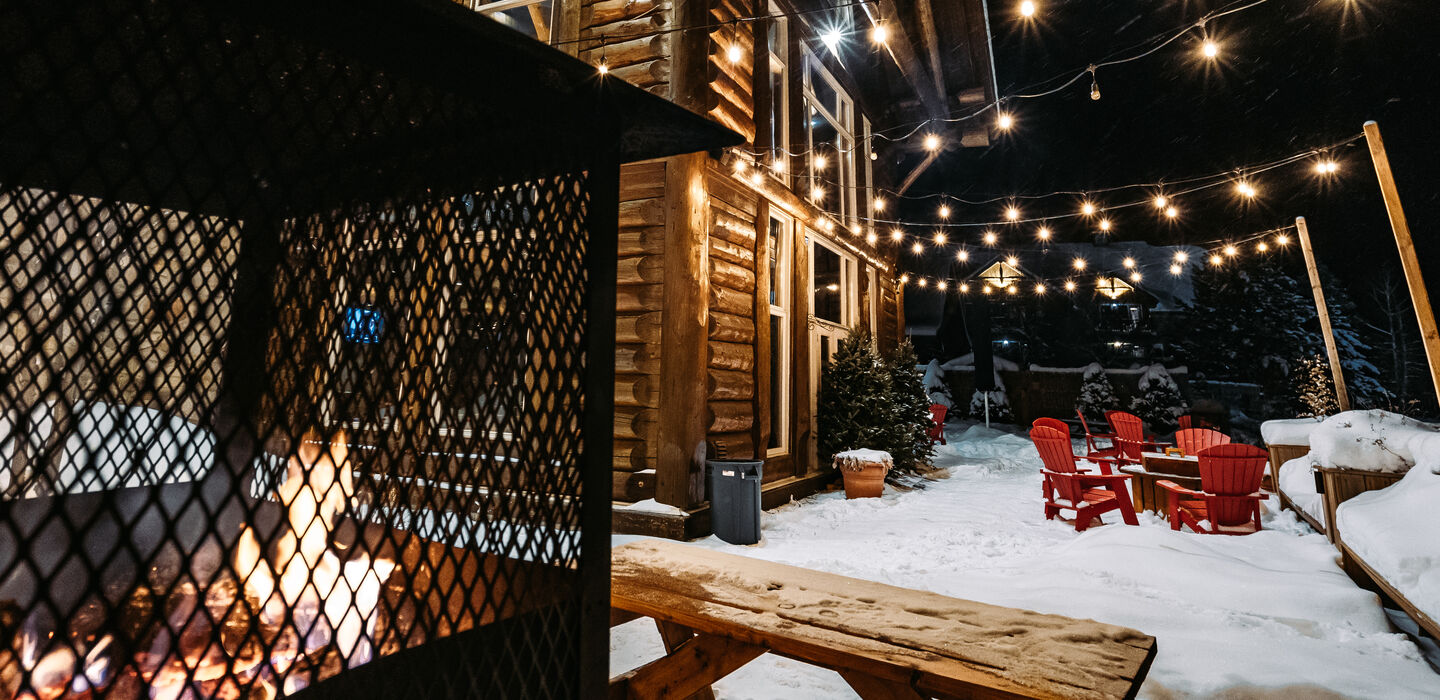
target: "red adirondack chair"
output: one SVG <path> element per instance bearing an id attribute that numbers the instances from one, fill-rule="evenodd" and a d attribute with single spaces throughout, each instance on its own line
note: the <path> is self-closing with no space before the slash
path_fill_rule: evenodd
<path id="1" fill-rule="evenodd" d="M 1070 435 L 1070 426 L 1058 419 L 1050 417 L 1042 417 L 1032 421 L 1032 427 L 1048 427 L 1056 430 L 1068 436 Z"/>
<path id="2" fill-rule="evenodd" d="M 1249 534 L 1261 530 L 1259 502 L 1269 497 L 1259 489 L 1268 463 L 1268 454 L 1266 450 L 1250 445 L 1231 443 L 1208 448 L 1198 452 L 1202 491 L 1192 491 L 1165 479 L 1156 484 L 1169 492 L 1169 517 L 1172 530 L 1180 530 L 1182 524 L 1201 534 Z"/>
<path id="3" fill-rule="evenodd" d="M 933 446 L 937 440 L 942 445 L 947 444 L 944 433 L 944 425 L 948 409 L 944 404 L 932 403 L 930 409 L 932 421 L 932 425 L 929 430 L 928 435 L 930 439 L 930 444 Z"/>
<path id="4" fill-rule="evenodd" d="M 1179 429 L 1202 428 L 1214 429 L 1214 426 L 1208 421 L 1201 417 L 1190 414 L 1181 415 L 1177 420 Z"/>
<path id="5" fill-rule="evenodd" d="M 1119 474 L 1091 474 L 1077 465 L 1078 460 L 1072 451 L 1068 434 L 1047 426 L 1035 426 L 1029 433 L 1043 463 L 1045 518 L 1052 519 L 1063 510 L 1075 511 L 1075 529 L 1083 532 L 1093 519 L 1113 510 L 1119 510 L 1125 523 L 1131 525 L 1139 525 L 1126 485 L 1129 475 Z"/>
<path id="6" fill-rule="evenodd" d="M 1116 410 L 1106 411 L 1106 419 L 1116 436 L 1114 441 L 1119 450 L 1120 462 L 1130 464 L 1139 464 L 1141 460 L 1139 453 L 1143 451 L 1157 451 L 1171 444 L 1156 441 L 1156 436 L 1144 434 L 1143 422 L 1139 417 L 1127 412 Z"/>
<path id="7" fill-rule="evenodd" d="M 1186 455 L 1197 454 L 1207 448 L 1219 445 L 1232 443 L 1230 437 L 1218 431 L 1202 428 L 1184 428 L 1176 432 L 1174 436 L 1175 443 Z"/>
<path id="8" fill-rule="evenodd" d="M 1079 418 L 1085 434 L 1087 453 L 1087 459 L 1096 460 L 1108 460 L 1120 456 L 1121 452 L 1119 447 L 1115 443 L 1116 436 L 1113 432 L 1103 433 L 1092 432 L 1083 413 L 1077 409 L 1076 413 Z M 1109 440 L 1111 445 L 1105 448 L 1101 448 L 1096 444 L 1096 440 Z"/>

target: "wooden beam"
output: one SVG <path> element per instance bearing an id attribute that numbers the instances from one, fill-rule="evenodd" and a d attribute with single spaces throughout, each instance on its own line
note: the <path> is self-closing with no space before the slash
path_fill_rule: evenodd
<path id="1" fill-rule="evenodd" d="M 943 118 L 948 114 L 945 102 L 928 70 L 919 59 L 915 49 L 900 19 L 901 15 L 895 0 L 878 0 L 879 13 L 881 21 L 885 22 L 890 34 L 885 46 L 899 68 L 902 75 L 916 93 L 925 109 L 928 116 L 932 118 Z"/>
<path id="2" fill-rule="evenodd" d="M 612 697 L 615 697 L 613 688 L 619 683 L 625 686 L 624 697 L 638 700 L 690 698 L 709 689 L 710 685 L 757 657 L 765 653 L 764 647 L 713 635 L 699 635 L 684 641 L 670 654 L 611 680 Z"/>
<path id="3" fill-rule="evenodd" d="M 863 700 L 926 700 L 909 685 L 894 681 L 883 679 L 853 670 L 843 670 L 839 672 L 842 677 Z"/>
<path id="4" fill-rule="evenodd" d="M 1350 411 L 1350 403 L 1331 323 L 1330 318 L 1316 264 L 1305 218 L 1296 216 L 1296 222 L 1304 258 L 1316 306 L 1329 364 L 1332 370 L 1334 386 L 1340 411 Z"/>
<path id="5" fill-rule="evenodd" d="M 487 14 L 506 11 L 512 9 L 536 5 L 544 0 L 497 0 L 499 1 L 482 4 L 472 4 L 472 9 L 477 12 L 483 14 Z"/>
<path id="6" fill-rule="evenodd" d="M 537 4 L 531 4 L 527 8 L 539 41 L 549 44 L 550 38 L 550 32 L 547 19 L 542 8 Z"/>
<path id="7" fill-rule="evenodd" d="M 1440 335 L 1416 254 L 1413 242 L 1377 122 L 1368 120 L 1364 125 L 1364 131 L 1377 174 L 1400 255 L 1403 268 L 1420 329 L 1430 371 L 1438 399 L 1440 399 Z"/>
<path id="8" fill-rule="evenodd" d="M 922 35 L 921 39 L 925 47 L 929 60 L 929 66 L 934 82 L 936 91 L 940 97 L 942 103 L 948 101 L 944 74 L 942 70 L 937 34 L 931 0 L 916 0 L 916 12 Z"/>
<path id="9" fill-rule="evenodd" d="M 939 151 L 931 152 L 931 153 L 905 177 L 897 191 L 897 195 L 903 195 L 914 183 L 923 172 L 938 159 Z"/>

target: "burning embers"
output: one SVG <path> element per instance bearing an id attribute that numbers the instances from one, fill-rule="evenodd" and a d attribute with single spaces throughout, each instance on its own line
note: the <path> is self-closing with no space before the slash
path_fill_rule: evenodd
<path id="1" fill-rule="evenodd" d="M 0 653 L 0 697 L 46 700 L 63 697 L 158 698 L 266 698 L 292 693 L 374 658 L 379 603 L 395 563 L 336 543 L 336 529 L 356 492 L 343 434 L 327 445 L 312 437 L 303 441 L 274 497 L 284 507 L 284 522 L 268 531 L 247 525 L 226 567 L 212 577 L 187 572 L 122 593 L 113 609 L 96 596 L 61 625 L 47 605 L 24 614 L 13 602 L 0 602 L 0 630 L 10 642 Z"/>

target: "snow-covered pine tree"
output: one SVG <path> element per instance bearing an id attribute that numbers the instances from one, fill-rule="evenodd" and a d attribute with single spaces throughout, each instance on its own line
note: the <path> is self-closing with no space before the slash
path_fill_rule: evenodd
<path id="1" fill-rule="evenodd" d="M 1013 412 L 1009 404 L 1007 390 L 997 368 L 994 376 L 995 390 L 990 392 L 988 400 L 989 417 L 992 422 L 1013 423 L 1014 419 Z M 986 392 L 975 390 L 972 395 L 969 407 L 969 414 L 973 419 L 984 420 L 986 416 Z"/>
<path id="2" fill-rule="evenodd" d="M 1317 354 L 1302 359 L 1296 364 L 1293 381 L 1298 408 L 1297 417 L 1327 416 L 1340 412 L 1332 375 L 1328 360 L 1322 355 Z"/>
<path id="3" fill-rule="evenodd" d="M 1105 411 L 1117 409 L 1119 405 L 1113 386 L 1100 363 L 1091 363 L 1085 369 L 1075 407 L 1088 418 L 1097 419 L 1103 418 Z"/>
<path id="4" fill-rule="evenodd" d="M 1154 364 L 1145 368 L 1139 380 L 1139 394 L 1132 399 L 1130 410 L 1148 424 L 1151 430 L 1159 433 L 1174 430 L 1178 424 L 1178 418 L 1188 412 L 1188 405 L 1176 384 L 1162 365 Z"/>
<path id="5" fill-rule="evenodd" d="M 892 471 L 901 474 L 914 474 L 930 466 L 933 449 L 927 432 L 932 423 L 929 407 L 931 402 L 917 367 L 913 346 L 907 340 L 901 342 L 883 362 L 888 376 L 891 401 L 888 410 L 881 413 L 885 419 L 885 450 L 891 454 L 894 466 Z"/>
<path id="6" fill-rule="evenodd" d="M 857 332 L 850 335 L 839 343 L 830 361 L 822 367 L 820 391 L 817 402 L 817 433 L 819 458 L 826 464 L 837 452 L 862 448 L 888 450 L 888 416 L 893 400 L 889 373 L 874 350 L 868 335 Z"/>
<path id="7" fill-rule="evenodd" d="M 943 405 L 948 409 L 955 407 L 950 388 L 945 380 L 945 373 L 938 359 L 932 359 L 925 369 L 923 380 L 923 385 L 931 403 Z"/>

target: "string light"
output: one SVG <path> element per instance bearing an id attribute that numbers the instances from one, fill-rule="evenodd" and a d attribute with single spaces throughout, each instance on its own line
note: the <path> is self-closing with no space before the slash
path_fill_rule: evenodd
<path id="1" fill-rule="evenodd" d="M 888 40 L 888 28 L 883 24 L 877 23 L 871 31 L 871 38 L 874 43 L 882 45 L 886 44 Z"/>
<path id="2" fill-rule="evenodd" d="M 927 134 L 923 140 L 923 146 L 925 150 L 933 152 L 938 150 L 940 146 L 940 140 L 938 136 L 934 134 Z"/>
<path id="3" fill-rule="evenodd" d="M 1338 162 L 1327 158 L 1318 162 L 1315 167 L 1315 171 L 1319 174 L 1325 175 L 1329 174 L 1333 174 L 1337 172 L 1339 168 Z"/>
<path id="4" fill-rule="evenodd" d="M 1038 238 L 1042 240 L 1049 240 L 1052 234 L 1051 230 L 1047 227 L 1042 226 L 1038 229 L 1037 234 Z"/>
<path id="5" fill-rule="evenodd" d="M 814 187 L 811 191 L 811 197 L 812 201 L 818 202 L 822 200 L 824 196 L 825 192 L 823 188 L 819 187 Z"/>
<path id="6" fill-rule="evenodd" d="M 998 236 L 992 231 L 985 231 L 983 238 L 984 242 L 988 245 L 995 245 L 998 240 Z"/>
<path id="7" fill-rule="evenodd" d="M 951 215 L 951 210 L 948 205 L 942 204 L 938 210 L 938 214 L 940 218 L 947 218 Z"/>
<path id="8" fill-rule="evenodd" d="M 865 239 L 867 244 L 872 246 L 876 244 L 878 240 L 877 234 L 872 231 L 867 234 Z"/>
<path id="9" fill-rule="evenodd" d="M 1184 263 L 1188 261 L 1188 254 L 1184 251 L 1178 251 L 1174 254 L 1173 258 L 1176 263 Z"/>
<path id="10" fill-rule="evenodd" d="M 1005 288 L 1008 294 L 1014 295 L 1018 293 L 1018 290 L 1014 284 L 1010 284 Z"/>
<path id="11" fill-rule="evenodd" d="M 1019 262 L 1018 257 L 1011 255 L 1006 258 L 1006 262 L 1009 266 L 1014 267 L 1018 266 Z"/>
<path id="12" fill-rule="evenodd" d="M 1005 210 L 1005 217 L 1010 221 L 1016 221 L 1021 217 L 1021 213 L 1018 208 L 1011 206 Z"/>
<path id="13" fill-rule="evenodd" d="M 1097 207 L 1091 201 L 1086 201 L 1082 203 L 1081 210 L 1082 215 L 1087 216 L 1093 216 L 1097 211 Z"/>
<path id="14" fill-rule="evenodd" d="M 886 200 L 878 197 L 873 200 L 873 207 L 875 211 L 880 212 L 884 212 L 886 205 Z"/>
<path id="15" fill-rule="evenodd" d="M 1202 43 L 1202 52 L 1205 57 L 1209 59 L 1213 59 L 1217 58 L 1220 51 L 1219 45 L 1212 39 L 1206 38 Z"/>
<path id="16" fill-rule="evenodd" d="M 1163 195 L 1157 195 L 1153 200 L 1154 206 L 1158 209 L 1165 210 L 1169 204 L 1169 201 L 1167 197 Z"/>
<path id="17" fill-rule="evenodd" d="M 1283 234 L 1276 236 L 1275 242 L 1280 246 L 1284 246 L 1288 245 L 1289 241 L 1288 236 Z"/>
<path id="18" fill-rule="evenodd" d="M 1127 257 L 1123 259 L 1122 264 L 1125 268 L 1130 269 L 1134 268 L 1136 265 L 1136 261 L 1131 257 Z"/>
<path id="19" fill-rule="evenodd" d="M 1172 264 L 1169 268 L 1170 273 L 1173 275 L 1178 276 L 1182 273 L 1182 269 L 1181 265 L 1177 264 Z"/>
<path id="20" fill-rule="evenodd" d="M 918 280 L 918 286 L 922 287 L 922 288 L 927 286 L 927 279 L 923 277 Z"/>
<path id="21" fill-rule="evenodd" d="M 739 63 L 743 56 L 742 48 L 737 44 L 731 44 L 727 50 L 727 58 L 730 63 Z"/>
<path id="22" fill-rule="evenodd" d="M 838 45 L 842 38 L 842 36 L 839 30 L 833 29 L 824 33 L 820 36 L 821 42 L 833 53 L 838 53 Z"/>
<path id="23" fill-rule="evenodd" d="M 1223 249 L 1223 253 L 1227 256 L 1232 257 L 1238 254 L 1238 250 L 1236 246 L 1232 245 L 1226 245 Z"/>
<path id="24" fill-rule="evenodd" d="M 1076 283 L 1072 280 L 1067 280 L 1064 285 L 1065 291 L 1075 291 L 1077 287 Z"/>
<path id="25" fill-rule="evenodd" d="M 891 230 L 891 239 L 894 241 L 901 241 L 903 238 L 903 233 L 900 229 L 896 228 Z"/>
<path id="26" fill-rule="evenodd" d="M 1252 199 L 1257 196 L 1258 192 L 1252 184 L 1246 180 L 1240 180 L 1237 183 L 1235 188 L 1238 194 L 1248 199 Z"/>
<path id="27" fill-rule="evenodd" d="M 1090 97 L 1092 101 L 1098 101 L 1102 97 L 1098 86 L 1098 79 L 1096 74 L 1097 66 L 1092 64 L 1088 68 L 1092 82 Z"/>
<path id="28" fill-rule="evenodd" d="M 602 62 L 597 66 L 598 73 L 602 76 L 608 75 L 609 71 L 608 63 Z"/>
<path id="29" fill-rule="evenodd" d="M 1109 232 L 1112 228 L 1112 224 L 1111 220 L 1107 218 L 1100 219 L 1099 226 L 1100 230 L 1104 232 Z"/>
<path id="30" fill-rule="evenodd" d="M 902 274 L 900 278 L 900 282 L 902 285 L 908 283 L 909 279 L 908 273 Z"/>
<path id="31" fill-rule="evenodd" d="M 997 120 L 997 127 L 1003 131 L 1009 131 L 1014 125 L 1015 121 L 1013 116 L 1007 113 L 999 113 Z"/>
<path id="32" fill-rule="evenodd" d="M 969 257 L 968 251 L 963 248 L 957 252 L 957 259 L 962 262 L 968 261 Z"/>
<path id="33" fill-rule="evenodd" d="M 1165 210 L 1165 214 L 1168 218 L 1173 219 L 1177 218 L 1179 214 L 1178 208 L 1171 206 Z"/>
<path id="34" fill-rule="evenodd" d="M 1031 18 L 1035 15 L 1037 10 L 1035 2 L 1032 0 L 1024 0 L 1020 5 L 1019 11 L 1022 17 Z"/>
<path id="35" fill-rule="evenodd" d="M 1268 252 L 1269 248 L 1268 244 L 1262 240 L 1256 247 L 1259 252 Z"/>
<path id="36" fill-rule="evenodd" d="M 1087 266 L 1087 262 L 1084 258 L 1080 257 L 1076 257 L 1072 262 L 1072 266 L 1077 270 L 1081 271 L 1085 270 Z"/>
<path id="37" fill-rule="evenodd" d="M 982 293 L 987 294 L 987 295 L 991 293 L 993 289 L 989 284 L 985 284 L 982 288 Z"/>
<path id="38" fill-rule="evenodd" d="M 1218 266 L 1222 264 L 1223 260 L 1220 255 L 1216 254 L 1212 254 L 1209 259 L 1209 263 L 1213 266 Z"/>
<path id="39" fill-rule="evenodd" d="M 959 291 L 962 293 L 969 293 L 969 285 L 966 283 L 961 283 L 959 286 Z"/>
<path id="40" fill-rule="evenodd" d="M 934 242 L 937 246 L 944 245 L 947 240 L 946 234 L 942 231 L 937 231 L 934 235 Z"/>
<path id="41" fill-rule="evenodd" d="M 786 162 L 784 158 L 776 158 L 772 163 L 772 169 L 777 173 L 783 174 L 786 170 Z"/>
<path id="42" fill-rule="evenodd" d="M 1046 290 L 1045 284 L 1041 283 L 1037 283 L 1034 288 L 1035 294 L 1044 294 Z"/>
<path id="43" fill-rule="evenodd" d="M 814 166 L 818 170 L 822 170 L 826 168 L 828 161 L 824 155 L 815 155 L 812 161 Z"/>
<path id="44" fill-rule="evenodd" d="M 945 291 L 948 286 L 947 282 L 943 281 L 939 281 L 937 284 L 937 289 L 941 291 Z"/>
<path id="45" fill-rule="evenodd" d="M 750 179 L 751 184 L 757 187 L 762 185 L 764 181 L 764 174 L 758 169 L 751 174 Z"/>
<path id="46" fill-rule="evenodd" d="M 924 249 L 923 245 L 917 241 L 912 244 L 912 252 L 917 255 L 922 253 Z"/>
<path id="47" fill-rule="evenodd" d="M 1142 277 L 1141 273 L 1137 271 L 1131 273 L 1130 278 L 1131 282 L 1137 282 L 1141 281 Z"/>

